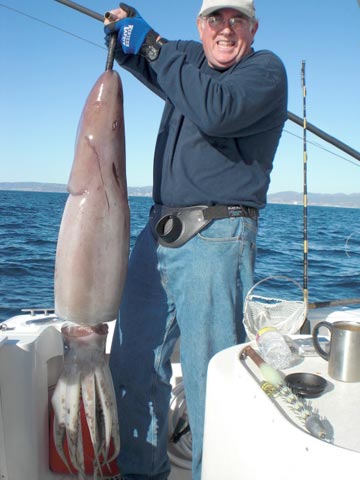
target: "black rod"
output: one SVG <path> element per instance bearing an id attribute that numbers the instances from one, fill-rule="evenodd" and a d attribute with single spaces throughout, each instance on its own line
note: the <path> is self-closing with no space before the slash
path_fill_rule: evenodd
<path id="1" fill-rule="evenodd" d="M 110 40 L 108 48 L 108 54 L 107 56 L 105 69 L 106 71 L 114 69 L 113 68 L 115 56 L 115 52 L 117 43 L 117 32 L 115 32 L 110 36 Z"/>
<path id="2" fill-rule="evenodd" d="M 70 0 L 54 0 L 56 1 L 89 16 L 95 19 L 103 22 L 104 20 L 104 15 L 102 15 L 94 11 L 76 3 Z"/>
<path id="3" fill-rule="evenodd" d="M 360 152 L 356 150 L 320 129 L 308 122 L 307 123 L 307 130 L 312 133 L 316 135 L 320 138 L 331 144 L 359 161 L 360 161 Z M 288 119 L 302 127 L 303 125 L 303 119 L 296 115 L 291 112 L 288 112 Z"/>
<path id="4" fill-rule="evenodd" d="M 350 299 L 340 299 L 334 300 L 324 301 L 309 303 L 308 306 L 309 309 L 314 309 L 330 307 L 337 306 L 345 306 L 349 305 L 360 304 L 360 298 L 354 298 Z"/>

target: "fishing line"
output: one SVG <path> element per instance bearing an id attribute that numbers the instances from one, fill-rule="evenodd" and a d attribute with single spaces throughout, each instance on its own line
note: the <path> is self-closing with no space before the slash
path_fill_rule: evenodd
<path id="1" fill-rule="evenodd" d="M 16 9 L 7 5 L 0 3 L 0 7 L 2 7 L 12 11 L 18 14 L 28 18 L 39 23 L 43 24 L 47 26 L 55 29 L 59 31 L 75 38 L 83 41 L 103 50 L 107 50 L 107 48 L 78 35 L 66 30 L 59 27 L 46 21 L 24 12 Z"/>
<path id="2" fill-rule="evenodd" d="M 338 158 L 348 162 L 357 167 L 360 168 L 360 163 L 357 162 L 343 156 L 330 150 L 317 142 L 311 141 L 307 138 L 307 143 L 312 145 Z M 282 130 L 289 135 L 291 135 L 299 139 L 302 139 L 303 137 L 297 134 L 286 129 Z"/>

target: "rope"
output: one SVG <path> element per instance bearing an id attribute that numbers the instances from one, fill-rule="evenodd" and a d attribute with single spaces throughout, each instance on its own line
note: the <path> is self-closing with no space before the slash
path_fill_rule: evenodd
<path id="1" fill-rule="evenodd" d="M 183 384 L 181 381 L 172 391 L 172 398 L 170 403 L 169 418 L 169 431 L 170 439 L 168 447 L 168 455 L 172 464 L 184 469 L 191 470 L 192 466 L 192 439 L 188 421 L 185 396 Z"/>

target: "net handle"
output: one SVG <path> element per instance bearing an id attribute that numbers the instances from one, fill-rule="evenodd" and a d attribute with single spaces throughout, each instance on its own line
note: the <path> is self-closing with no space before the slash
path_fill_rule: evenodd
<path id="1" fill-rule="evenodd" d="M 249 308 L 250 301 L 250 297 L 253 293 L 256 287 L 268 280 L 275 279 L 283 279 L 291 281 L 293 284 L 299 288 L 302 293 L 303 291 L 302 286 L 298 282 L 291 278 L 287 276 L 283 275 L 278 275 L 274 276 L 269 276 L 263 279 L 258 282 L 251 288 L 246 296 L 244 304 L 244 316 L 243 321 L 245 328 L 247 334 L 250 339 L 253 339 L 252 336 L 255 338 L 253 334 L 250 335 L 249 331 L 251 332 L 250 328 L 247 324 L 246 317 L 247 319 L 247 312 Z M 307 305 L 302 300 L 300 301 L 304 304 L 303 321 L 302 325 L 306 319 L 307 315 Z M 301 324 L 300 327 L 301 330 Z"/>
<path id="2" fill-rule="evenodd" d="M 246 296 L 246 302 L 248 298 L 251 294 L 252 294 L 256 287 L 268 280 L 275 279 L 285 279 L 290 281 L 296 285 L 300 290 L 302 293 L 303 295 L 303 289 L 301 285 L 295 280 L 287 276 L 283 275 L 276 275 L 274 276 L 269 276 L 259 281 L 254 285 L 252 287 L 249 291 Z"/>

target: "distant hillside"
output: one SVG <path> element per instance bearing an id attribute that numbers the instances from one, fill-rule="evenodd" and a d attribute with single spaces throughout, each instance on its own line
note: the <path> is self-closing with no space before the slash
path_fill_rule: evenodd
<path id="1" fill-rule="evenodd" d="M 21 191 L 47 192 L 60 193 L 67 193 L 67 185 L 63 184 L 50 183 L 28 182 L 0 182 L 0 190 Z M 130 196 L 139 196 L 146 197 L 152 195 L 152 186 L 147 186 L 145 187 L 128 187 L 128 191 Z"/>
<path id="2" fill-rule="evenodd" d="M 360 208 L 360 193 L 347 194 L 341 193 L 332 194 L 312 193 L 308 193 L 308 204 L 315 206 L 326 206 L 350 208 Z M 0 182 L 0 190 L 50 192 L 66 192 L 66 184 L 29 182 Z M 302 205 L 303 201 L 303 194 L 298 192 L 286 191 L 268 195 L 268 203 Z M 144 187 L 128 187 L 129 195 L 134 196 L 150 197 L 152 194 L 152 186 L 146 186 Z"/>
<path id="3" fill-rule="evenodd" d="M 326 206 L 350 208 L 360 208 L 360 193 L 347 194 L 341 193 L 332 194 L 314 193 L 308 193 L 308 205 L 319 206 Z M 268 195 L 268 203 L 303 205 L 303 194 L 301 193 L 290 191 L 286 191 Z"/>
<path id="4" fill-rule="evenodd" d="M 24 182 L 0 182 L 0 190 L 23 191 L 49 192 L 66 192 L 66 185 L 62 184 L 52 183 L 25 182 Z"/>

